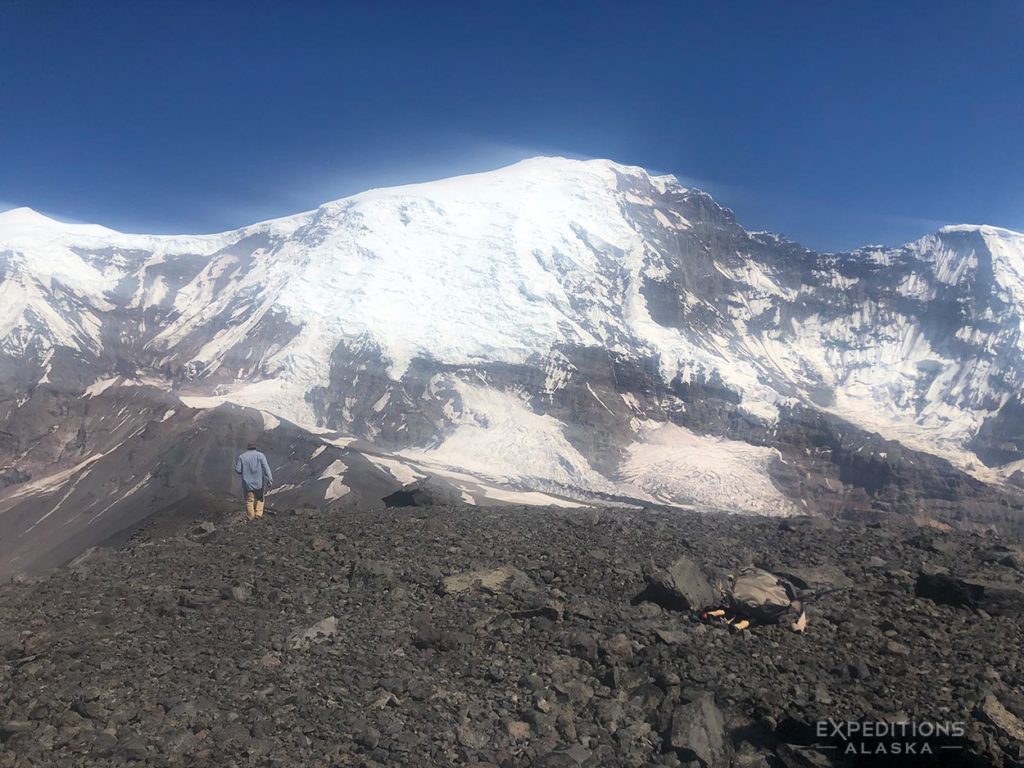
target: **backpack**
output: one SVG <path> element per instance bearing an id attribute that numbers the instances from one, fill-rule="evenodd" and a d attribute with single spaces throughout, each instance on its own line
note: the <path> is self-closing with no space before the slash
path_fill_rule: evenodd
<path id="1" fill-rule="evenodd" d="M 795 590 L 789 582 L 767 571 L 751 567 L 744 569 L 738 573 L 728 593 L 730 606 L 735 614 L 763 623 L 776 623 L 792 611 L 799 615 L 801 608 Z"/>

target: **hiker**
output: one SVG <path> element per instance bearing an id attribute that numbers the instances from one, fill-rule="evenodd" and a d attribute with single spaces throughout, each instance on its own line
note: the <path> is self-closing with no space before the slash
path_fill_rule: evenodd
<path id="1" fill-rule="evenodd" d="M 236 459 L 235 472 L 241 476 L 244 495 L 245 495 L 247 516 L 250 520 L 262 518 L 264 509 L 264 495 L 266 490 L 271 487 L 273 479 L 270 467 L 266 457 L 262 452 L 258 451 L 255 442 L 250 441 L 247 445 L 247 450 Z"/>

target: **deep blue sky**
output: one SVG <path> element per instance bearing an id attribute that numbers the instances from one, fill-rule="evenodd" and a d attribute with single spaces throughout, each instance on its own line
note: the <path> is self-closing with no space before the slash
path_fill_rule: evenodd
<path id="1" fill-rule="evenodd" d="M 1016 2 L 613 2 L 207 2 L 0 0 L 0 208 L 25 204 L 52 215 L 137 231 L 215 231 L 305 209 L 365 188 L 497 167 L 534 154 L 604 157 L 678 175 L 730 204 L 747 227 L 780 231 L 815 248 L 840 249 L 868 242 L 901 243 L 947 222 L 989 223 L 1024 230 L 1024 3 Z"/>

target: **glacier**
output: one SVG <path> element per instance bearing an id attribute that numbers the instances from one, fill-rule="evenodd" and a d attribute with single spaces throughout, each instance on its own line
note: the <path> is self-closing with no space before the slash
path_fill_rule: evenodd
<path id="1" fill-rule="evenodd" d="M 982 518 L 1015 514 L 1004 496 L 987 496 L 974 481 L 1013 492 L 1024 460 L 1024 406 L 1021 402 L 1024 235 L 990 226 L 950 226 L 900 247 L 871 246 L 849 253 L 819 254 L 775 234 L 743 230 L 732 211 L 674 178 L 607 161 L 538 157 L 487 173 L 364 192 L 304 212 L 222 233 L 174 236 L 121 233 L 101 226 L 62 223 L 25 208 L 0 213 L 0 419 L 13 436 L 0 461 L 13 479 L 28 465 L 37 478 L 78 466 L 90 431 L 45 422 L 55 403 L 84 397 L 98 408 L 129 388 L 168 393 L 159 414 L 239 405 L 264 414 L 268 431 L 284 421 L 336 447 L 356 441 L 410 478 L 440 473 L 471 479 L 494 495 L 536 494 L 543 499 L 625 499 L 766 514 L 833 509 L 909 509 L 927 497 L 955 516 L 982 495 L 990 506 Z M 343 470 L 319 471 L 332 499 L 350 489 Z M 0 496 L 0 510 L 19 485 L 15 481 Z"/>

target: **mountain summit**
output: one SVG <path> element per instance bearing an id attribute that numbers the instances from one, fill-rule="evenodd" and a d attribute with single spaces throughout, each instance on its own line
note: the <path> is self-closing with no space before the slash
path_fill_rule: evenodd
<path id="1" fill-rule="evenodd" d="M 74 499 L 75 519 L 149 505 L 168 458 L 154 452 L 151 465 L 120 463 L 114 479 L 93 486 L 86 476 L 156 431 L 207 445 L 203 419 L 237 417 L 311 446 L 309 454 L 278 459 L 308 466 L 318 445 L 345 452 L 295 478 L 294 487 L 340 501 L 355 487 L 357 452 L 391 485 L 428 475 L 444 478 L 468 498 L 613 499 L 772 514 L 804 511 L 867 515 L 890 511 L 989 523 L 1015 520 L 1019 505 L 1011 485 L 1024 454 L 1021 401 L 1024 235 L 991 227 L 948 227 L 900 248 L 871 247 L 847 254 L 817 254 L 776 235 L 746 232 L 729 210 L 673 178 L 606 161 L 534 158 L 497 171 L 363 193 L 299 214 L 213 235 L 149 236 L 54 222 L 24 208 L 0 215 L 0 420 L 2 424 L 0 511 L 20 509 L 27 529 L 63 498 Z M 195 478 L 179 477 L 180 492 L 193 492 Z M 198 487 L 223 492 L 213 474 Z"/>

